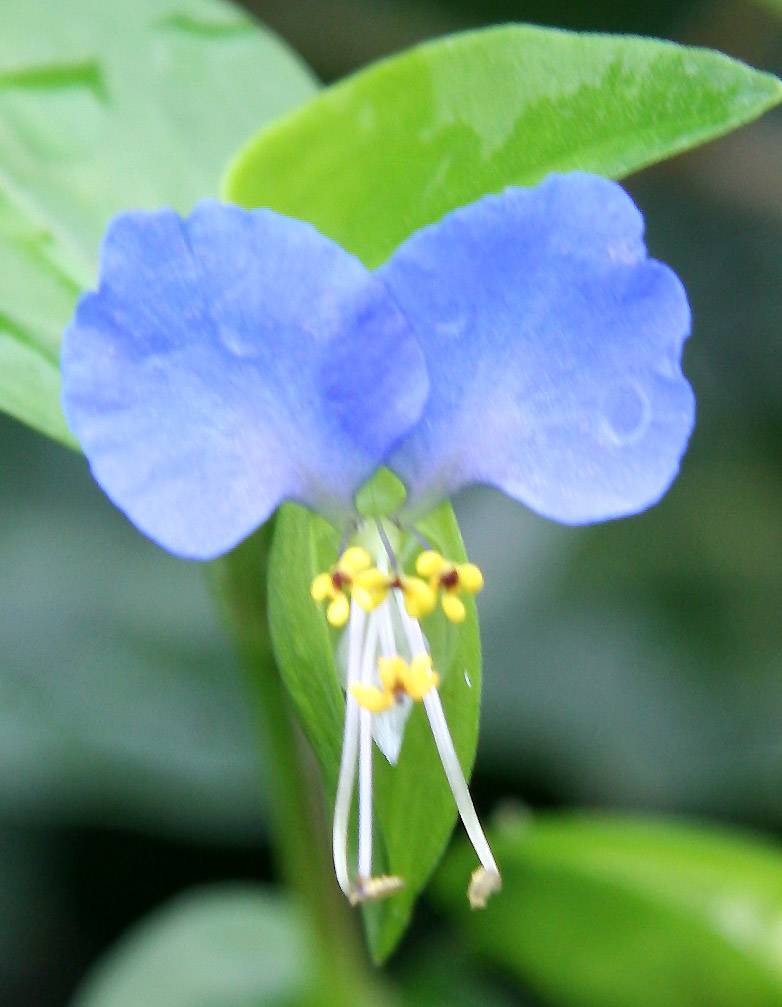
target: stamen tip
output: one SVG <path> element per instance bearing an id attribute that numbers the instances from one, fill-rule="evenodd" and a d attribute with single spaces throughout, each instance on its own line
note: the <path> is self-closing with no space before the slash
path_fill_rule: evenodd
<path id="1" fill-rule="evenodd" d="M 364 902 L 377 900 L 391 896 L 404 888 L 404 880 L 397 876 L 384 875 L 373 877 L 363 878 L 359 877 L 350 887 L 348 894 L 348 899 L 353 907 Z"/>
<path id="2" fill-rule="evenodd" d="M 496 871 L 491 871 L 479 866 L 473 871 L 468 888 L 467 895 L 472 910 L 485 908 L 491 896 L 500 891 L 502 884 L 500 874 Z"/>

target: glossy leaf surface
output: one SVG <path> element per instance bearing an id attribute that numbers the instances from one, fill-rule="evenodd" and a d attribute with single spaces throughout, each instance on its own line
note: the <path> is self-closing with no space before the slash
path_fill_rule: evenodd
<path id="1" fill-rule="evenodd" d="M 782 99 L 781 82 L 718 53 L 638 37 L 577 34 L 522 25 L 509 25 L 446 37 L 376 64 L 321 93 L 301 109 L 260 133 L 238 156 L 227 177 L 225 191 L 242 206 L 269 205 L 279 211 L 306 218 L 372 266 L 380 264 L 413 231 L 442 217 L 447 211 L 510 185 L 530 185 L 553 171 L 581 169 L 616 178 L 723 134 L 754 118 Z"/>
<path id="2" fill-rule="evenodd" d="M 59 407 L 58 345 L 79 291 L 94 285 L 98 246 L 109 217 L 121 210 L 169 205 L 186 212 L 196 200 L 216 192 L 221 166 L 231 151 L 253 129 L 302 101 L 314 91 L 312 78 L 295 56 L 236 7 L 217 0 L 187 0 L 183 2 L 78 0 L 56 5 L 43 0 L 7 0 L 4 6 L 0 48 L 0 407 L 58 440 L 73 444 Z"/>
<path id="3" fill-rule="evenodd" d="M 326 522 L 293 504 L 283 506 L 277 519 L 269 570 L 269 613 L 272 639 L 280 671 L 322 767 L 331 800 L 334 796 L 342 741 L 344 697 L 335 657 L 339 634 L 331 629 L 308 593 L 314 574 L 329 568 L 336 560 L 338 544 L 336 532 Z M 375 798 L 382 835 L 377 853 L 385 852 L 385 870 L 405 879 L 405 890 L 385 901 L 374 904 L 367 912 L 367 928 L 373 955 L 380 961 L 390 954 L 409 921 L 412 906 L 444 850 L 456 818 L 456 811 L 422 707 L 416 704 L 408 723 L 398 764 L 392 768 L 375 749 Z M 442 682 L 441 693 L 445 712 L 463 768 L 468 774 L 472 766 L 477 742 L 481 679 L 478 631 L 474 607 L 470 603 L 467 620 L 456 629 L 438 611 L 423 623 Z M 464 556 L 463 546 L 451 508 L 445 504 L 420 524 L 423 532 L 436 548 L 457 561 Z"/>
<path id="4" fill-rule="evenodd" d="M 471 862 L 470 851 L 461 849 L 448 860 L 438 879 L 437 893 L 480 951 L 530 984 L 554 1004 L 570 1007 L 676 1007 L 686 1004 L 708 1004 L 712 1007 L 771 1007 L 782 999 L 782 954 L 778 940 L 782 921 L 782 851 L 751 836 L 656 821 L 606 816 L 563 815 L 508 819 L 493 831 L 491 839 L 503 873 L 504 889 L 482 914 L 470 914 L 461 896 L 460 883 Z"/>

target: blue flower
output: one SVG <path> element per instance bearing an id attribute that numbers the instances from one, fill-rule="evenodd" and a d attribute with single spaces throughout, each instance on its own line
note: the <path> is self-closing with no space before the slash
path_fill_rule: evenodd
<path id="1" fill-rule="evenodd" d="M 232 548 L 286 500 L 301 501 L 345 529 L 356 528 L 355 493 L 376 468 L 387 464 L 404 482 L 408 496 L 398 517 L 404 530 L 447 495 L 472 482 L 493 485 L 547 517 L 573 525 L 638 513 L 659 499 L 674 478 L 694 421 L 694 399 L 679 365 L 691 318 L 683 288 L 670 269 L 646 256 L 641 215 L 619 185 L 593 175 L 552 175 L 539 186 L 486 197 L 415 234 L 374 274 L 309 225 L 277 214 L 205 202 L 185 221 L 170 211 L 125 214 L 114 220 L 103 243 L 99 289 L 82 298 L 63 342 L 64 411 L 102 488 L 144 533 L 179 556 L 207 560 Z M 334 819 L 334 860 L 339 883 L 353 902 L 393 894 L 403 879 L 372 876 L 372 740 L 395 763 L 412 703 L 423 703 L 457 806 L 481 862 L 469 886 L 470 902 L 480 906 L 500 886 L 499 871 L 480 827 L 446 723 L 421 619 L 440 601 L 447 618 L 459 623 L 466 613 L 460 595 L 481 590 L 481 571 L 426 549 L 415 558 L 415 572 L 399 569 L 388 526 L 381 521 L 376 531 L 361 527 L 335 566 L 314 578 L 311 592 L 334 626 L 347 625 L 345 734 Z M 349 877 L 347 832 L 357 770 L 359 777 L 358 874 Z"/>
<path id="2" fill-rule="evenodd" d="M 286 499 L 299 501 L 338 521 L 352 509 L 353 495 L 399 438 L 418 420 L 429 385 L 422 354 L 407 322 L 381 281 L 348 253 L 307 224 L 266 210 L 246 210 L 204 201 L 186 221 L 171 211 L 122 214 L 112 222 L 102 246 L 100 288 L 82 298 L 63 342 L 64 411 L 101 487 L 144 533 L 170 551 L 186 558 L 209 559 L 229 550 L 256 528 Z"/>
<path id="3" fill-rule="evenodd" d="M 114 220 L 102 245 L 100 289 L 83 297 L 63 342 L 64 410 L 101 486 L 141 530 L 175 554 L 206 560 L 232 548 L 286 499 L 298 500 L 338 522 L 351 513 L 355 490 L 384 461 L 401 476 L 408 489 L 408 513 L 419 514 L 471 481 L 493 484 L 544 515 L 571 524 L 637 513 L 658 499 L 674 477 L 694 420 L 693 396 L 680 371 L 681 348 L 690 328 L 684 289 L 669 268 L 645 256 L 641 215 L 619 185 L 593 175 L 553 175 L 534 189 L 512 189 L 483 199 L 414 234 L 375 275 L 311 226 L 266 210 L 247 211 L 213 202 L 202 203 L 186 221 L 170 211 L 124 214 Z"/>
<path id="4" fill-rule="evenodd" d="M 626 193 L 615 183 L 585 174 L 553 175 L 535 189 L 514 189 L 483 199 L 414 234 L 378 273 L 406 315 L 426 356 L 431 390 L 423 417 L 388 461 L 407 486 L 410 511 L 418 514 L 467 483 L 492 484 L 547 517 L 573 525 L 638 513 L 660 498 L 673 479 L 694 420 L 694 399 L 680 368 L 681 349 L 691 324 L 685 292 L 672 270 L 645 255 L 642 217 Z"/>

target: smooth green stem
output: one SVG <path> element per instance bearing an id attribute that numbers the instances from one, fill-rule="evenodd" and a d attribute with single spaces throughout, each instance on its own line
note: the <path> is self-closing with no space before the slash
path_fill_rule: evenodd
<path id="1" fill-rule="evenodd" d="M 268 629 L 265 574 L 273 528 L 271 522 L 231 553 L 211 565 L 211 585 L 236 645 L 246 674 L 259 732 L 269 791 L 272 829 L 280 872 L 304 910 L 311 927 L 315 982 L 308 1002 L 319 1005 L 356 1005 L 370 1001 L 370 988 L 375 984 L 368 972 L 352 915 L 335 882 L 326 835 L 322 793 L 310 754 L 299 731 L 274 661 Z"/>

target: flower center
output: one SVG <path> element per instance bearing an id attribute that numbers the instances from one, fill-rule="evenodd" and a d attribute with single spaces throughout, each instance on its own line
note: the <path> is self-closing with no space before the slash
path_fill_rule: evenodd
<path id="1" fill-rule="evenodd" d="M 346 706 L 344 735 L 334 814 L 333 853 L 338 883 L 352 904 L 393 895 L 405 882 L 395 875 L 373 876 L 373 740 L 393 766 L 400 754 L 405 723 L 414 702 L 423 704 L 442 765 L 463 822 L 480 861 L 467 890 L 472 907 L 481 906 L 500 886 L 500 875 L 478 819 L 452 739 L 438 691 L 440 682 L 419 620 L 435 611 L 439 597 L 443 614 L 454 623 L 463 622 L 467 611 L 461 595 L 477 593 L 483 586 L 483 575 L 473 563 L 454 563 L 435 550 L 423 549 L 415 560 L 415 574 L 404 573 L 393 551 L 386 531 L 378 521 L 377 537 L 368 546 L 375 552 L 374 565 L 369 549 L 356 545 L 346 549 L 331 569 L 315 576 L 310 591 L 316 602 L 328 602 L 325 615 L 332 626 L 346 627 Z M 356 776 L 358 780 L 358 844 L 356 872 L 353 876 L 348 864 L 348 835 Z"/>
<path id="2" fill-rule="evenodd" d="M 402 656 L 380 657 L 377 664 L 381 686 L 352 683 L 349 688 L 359 705 L 373 713 L 378 713 L 391 708 L 397 702 L 401 702 L 405 696 L 419 703 L 430 690 L 439 686 L 440 679 L 438 674 L 433 670 L 431 656 L 427 653 L 416 656 L 409 664 Z"/>

